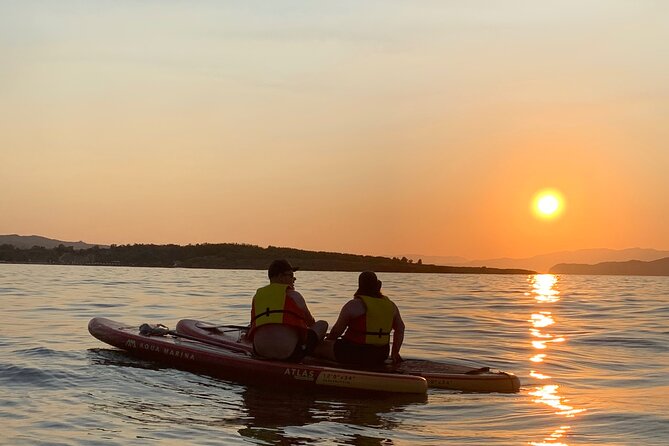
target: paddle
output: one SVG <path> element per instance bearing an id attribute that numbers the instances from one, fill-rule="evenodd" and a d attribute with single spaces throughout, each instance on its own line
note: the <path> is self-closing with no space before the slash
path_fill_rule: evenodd
<path id="1" fill-rule="evenodd" d="M 221 347 L 221 345 L 214 341 L 211 341 L 188 335 L 170 329 L 162 324 L 153 325 L 145 323 L 138 328 L 141 335 L 148 336 L 160 336 L 171 335 L 175 337 L 182 338 L 213 346 Z M 244 352 L 248 350 L 242 347 L 237 347 L 226 345 L 225 348 Z"/>
<path id="2" fill-rule="evenodd" d="M 243 331 L 247 331 L 251 328 L 249 326 L 233 325 L 214 325 L 203 322 L 199 322 L 194 325 L 198 328 L 208 330 L 212 330 L 222 328 L 229 328 L 232 330 L 227 330 L 223 332 L 240 330 Z"/>

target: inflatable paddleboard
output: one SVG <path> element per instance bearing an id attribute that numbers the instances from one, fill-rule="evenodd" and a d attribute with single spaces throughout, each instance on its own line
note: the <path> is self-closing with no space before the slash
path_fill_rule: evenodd
<path id="1" fill-rule="evenodd" d="M 168 365 L 250 384 L 264 384 L 270 386 L 288 386 L 312 390 L 325 389 L 333 389 L 408 394 L 425 394 L 427 390 L 427 382 L 425 378 L 416 375 L 378 371 L 355 370 L 316 364 L 263 360 L 252 355 L 245 346 L 241 348 L 234 348 L 203 342 L 183 333 L 172 332 L 166 328 L 155 330 L 140 330 L 139 326 L 120 323 L 109 319 L 97 317 L 88 322 L 88 330 L 93 336 L 103 342 L 126 351 L 138 357 L 154 360 Z"/>

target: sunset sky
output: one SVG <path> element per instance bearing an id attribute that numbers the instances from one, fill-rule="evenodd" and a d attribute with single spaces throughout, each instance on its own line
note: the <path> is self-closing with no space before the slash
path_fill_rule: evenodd
<path id="1" fill-rule="evenodd" d="M 36 235 L 101 244 L 235 242 L 376 255 L 423 254 L 475 258 L 518 257 L 585 248 L 669 247 L 669 1 L 334 1 L 229 2 L 207 1 L 0 1 L 0 234 Z M 537 193 L 550 187 L 563 199 L 555 218 L 542 218 L 532 209 Z"/>

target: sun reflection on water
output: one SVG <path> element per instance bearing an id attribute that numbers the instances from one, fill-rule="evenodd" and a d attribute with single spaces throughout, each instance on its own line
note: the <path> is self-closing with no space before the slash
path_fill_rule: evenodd
<path id="1" fill-rule="evenodd" d="M 544 441 L 540 442 L 530 442 L 531 445 L 536 446 L 568 446 L 567 443 L 557 442 L 557 440 L 561 439 L 572 426 L 560 426 L 558 429 L 554 430 L 549 437 L 544 438 Z"/>
<path id="2" fill-rule="evenodd" d="M 545 354 L 537 354 L 530 358 L 530 361 L 537 363 L 542 362 L 547 355 Z"/>
<path id="3" fill-rule="evenodd" d="M 557 276 L 550 274 L 538 274 L 530 277 L 531 291 L 525 294 L 533 297 L 537 304 L 543 306 L 539 310 L 532 314 L 528 321 L 531 325 L 529 329 L 532 338 L 531 345 L 538 352 L 528 359 L 533 363 L 539 364 L 547 360 L 550 345 L 554 343 L 561 343 L 567 340 L 562 336 L 557 336 L 547 331 L 547 327 L 554 328 L 556 320 L 552 312 L 547 310 L 545 306 L 560 301 L 560 294 L 556 287 L 558 280 Z M 563 417 L 570 418 L 586 409 L 578 409 L 568 404 L 568 400 L 558 394 L 559 385 L 549 383 L 535 387 L 529 394 L 534 397 L 534 403 L 543 404 L 555 409 L 555 414 Z M 528 443 L 535 446 L 569 446 L 564 440 L 565 435 L 571 427 L 563 425 L 553 431 L 550 435 L 539 442 Z M 540 381 L 548 380 L 552 377 L 538 370 L 531 369 L 530 376 Z"/>
<path id="4" fill-rule="evenodd" d="M 556 276 L 552 274 L 536 274 L 530 280 L 532 287 L 532 293 L 536 301 L 540 303 L 544 302 L 549 303 L 557 302 L 559 299 L 559 292 L 554 287 L 558 280 Z"/>
<path id="5" fill-rule="evenodd" d="M 533 327 L 538 328 L 543 328 L 551 325 L 555 323 L 555 322 L 551 315 L 551 312 L 543 311 L 536 314 L 532 314 L 530 322 L 532 323 Z"/>

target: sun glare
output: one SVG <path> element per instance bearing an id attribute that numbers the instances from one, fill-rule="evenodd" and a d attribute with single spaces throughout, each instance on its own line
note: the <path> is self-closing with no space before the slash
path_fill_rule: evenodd
<path id="1" fill-rule="evenodd" d="M 536 194 L 533 205 L 533 209 L 536 215 L 543 218 L 553 218 L 559 215 L 563 208 L 563 200 L 561 194 L 554 190 L 544 190 Z"/>

